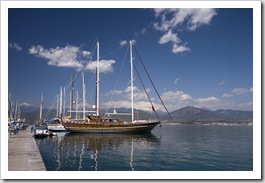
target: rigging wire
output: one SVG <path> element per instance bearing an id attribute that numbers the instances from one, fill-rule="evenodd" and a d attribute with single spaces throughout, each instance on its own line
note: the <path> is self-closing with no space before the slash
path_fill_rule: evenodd
<path id="1" fill-rule="evenodd" d="M 105 58 L 119 50 L 124 46 L 121 46 L 116 49 L 105 55 L 101 57 L 101 59 Z"/>
<path id="2" fill-rule="evenodd" d="M 118 78 L 114 86 L 114 88 L 115 90 L 121 77 L 122 72 L 124 68 L 126 57 L 128 53 L 129 49 L 129 47 L 127 47 L 123 60 L 122 66 L 119 73 Z"/>
<path id="3" fill-rule="evenodd" d="M 124 69 L 124 67 L 126 59 L 129 49 L 129 47 L 127 47 L 126 52 L 125 52 L 121 68 L 119 71 L 120 71 L 118 75 L 118 77 L 113 87 L 113 88 L 115 91 L 120 80 L 122 72 Z M 115 108 L 114 104 L 112 98 L 113 100 L 113 97 L 114 93 L 111 93 L 110 99 L 112 107 Z"/>
<path id="4" fill-rule="evenodd" d="M 147 70 L 142 60 L 139 55 L 138 51 L 134 48 L 135 51 L 144 69 L 150 81 L 158 96 L 161 102 L 161 103 L 164 107 L 167 112 L 167 113 L 169 116 L 172 121 L 172 118 L 169 112 L 160 96 L 151 78 L 148 72 L 147 71 Z"/>
<path id="5" fill-rule="evenodd" d="M 143 82 L 137 69 L 134 63 L 133 63 L 135 70 L 137 74 L 142 85 L 147 96 L 150 103 L 151 103 L 152 109 L 155 113 L 158 119 L 159 119 L 159 117 L 154 107 L 149 95 Z"/>

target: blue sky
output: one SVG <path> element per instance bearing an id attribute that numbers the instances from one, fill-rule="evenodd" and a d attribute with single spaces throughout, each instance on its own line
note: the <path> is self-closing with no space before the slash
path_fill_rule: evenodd
<path id="1" fill-rule="evenodd" d="M 72 74 L 76 75 L 75 97 L 78 89 L 79 97 L 79 104 L 82 97 L 81 80 L 81 72 L 85 72 L 85 77 L 87 89 L 87 107 L 91 107 L 94 103 L 95 89 L 93 84 L 95 79 L 94 64 L 96 59 L 95 44 L 97 39 L 100 45 L 101 75 L 100 85 L 101 97 L 100 103 L 102 108 L 115 107 L 129 107 L 129 94 L 128 90 L 130 79 L 129 66 L 128 41 L 132 40 L 151 77 L 170 112 L 189 105 L 214 109 L 229 109 L 252 110 L 253 105 L 253 11 L 249 8 L 190 9 L 128 9 L 124 8 L 118 9 L 102 8 L 66 9 L 42 9 L 38 8 L 28 9 L 15 9 L 8 9 L 8 92 L 23 105 L 30 105 L 39 106 L 40 96 L 43 92 L 44 100 L 44 107 L 48 108 L 55 104 L 56 98 L 60 91 L 60 87 L 66 87 L 66 100 L 69 100 L 69 85 Z M 151 110 L 138 77 L 135 72 L 135 107 L 147 110 Z M 148 91 L 156 109 L 162 109 L 159 100 L 147 79 L 139 66 Z M 140 63 L 136 54 L 134 52 L 135 62 L 138 68 Z"/>

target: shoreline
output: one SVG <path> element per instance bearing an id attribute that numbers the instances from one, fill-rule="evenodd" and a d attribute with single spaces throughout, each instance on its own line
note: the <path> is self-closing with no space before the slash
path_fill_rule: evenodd
<path id="1" fill-rule="evenodd" d="M 253 122 L 173 122 L 165 121 L 160 123 L 163 125 L 185 125 L 202 126 L 253 126 Z"/>

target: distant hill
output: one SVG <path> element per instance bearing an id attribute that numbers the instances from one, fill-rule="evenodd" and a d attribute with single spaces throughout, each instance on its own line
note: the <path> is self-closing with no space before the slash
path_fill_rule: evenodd
<path id="1" fill-rule="evenodd" d="M 188 107 L 181 108 L 170 113 L 171 117 L 172 117 L 172 121 L 177 122 L 253 122 L 253 111 L 229 110 L 225 110 L 221 109 L 214 111 L 208 109 L 195 107 L 191 106 L 186 106 Z M 26 121 L 33 122 L 39 119 L 39 108 L 35 107 L 31 107 L 29 108 L 21 108 L 21 117 L 26 119 Z M 135 119 L 155 119 L 156 115 L 152 112 L 149 112 L 135 109 Z M 56 110 L 54 109 L 51 110 L 45 109 L 43 111 L 43 118 L 56 117 Z M 116 108 L 116 113 L 131 113 L 131 109 L 127 108 Z M 168 120 L 169 116 L 161 112 L 158 112 L 161 120 Z M 124 116 L 117 116 L 123 120 L 130 121 L 131 117 L 129 114 Z M 101 112 L 103 114 L 107 112 L 113 112 L 113 109 L 107 110 L 102 109 Z"/>
<path id="2" fill-rule="evenodd" d="M 173 120 L 173 121 L 182 122 L 249 122 L 253 120 L 253 111 L 249 111 L 231 110 L 219 110 L 213 111 L 201 108 L 200 108 L 189 106 L 182 108 L 172 112 L 170 114 Z"/>
<path id="3" fill-rule="evenodd" d="M 39 113 L 39 108 L 35 107 L 22 107 L 21 110 L 21 118 L 25 118 L 27 122 L 32 123 L 39 119 L 40 111 Z M 152 119 L 157 117 L 153 114 L 152 113 L 141 110 L 139 110 L 135 109 L 135 119 Z M 56 116 L 56 110 L 54 109 L 43 109 L 43 118 L 51 118 Z M 115 109 L 117 113 L 131 113 L 131 109 L 127 108 L 117 108 Z M 131 116 L 129 115 L 120 115 L 119 118 L 126 121 L 130 121 L 131 120 Z M 104 114 L 107 112 L 113 113 L 113 110 L 109 110 L 101 109 L 101 113 Z M 91 110 L 93 109 L 89 109 L 87 110 Z M 82 116 L 81 112 L 80 115 L 81 116 Z M 65 110 L 68 111 L 68 110 L 69 109 Z"/>
<path id="4" fill-rule="evenodd" d="M 38 107 L 32 106 L 21 106 L 20 109 L 21 111 L 21 115 L 20 115 L 22 119 L 26 119 L 26 122 L 29 122 L 30 124 L 35 122 L 35 121 L 39 119 L 40 115 L 40 109 Z M 56 110 L 54 109 L 49 110 L 47 109 L 43 109 L 43 117 L 45 118 L 54 117 L 56 114 Z"/>
<path id="5" fill-rule="evenodd" d="M 238 121 L 252 121 L 253 119 L 253 111 L 249 111 L 233 110 L 224 110 L 220 109 L 215 112 L 231 120 Z"/>

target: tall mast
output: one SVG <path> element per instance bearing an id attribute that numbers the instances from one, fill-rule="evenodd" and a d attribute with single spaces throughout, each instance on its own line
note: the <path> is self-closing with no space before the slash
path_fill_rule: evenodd
<path id="1" fill-rule="evenodd" d="M 16 102 L 15 113 L 15 117 L 14 121 L 17 121 L 17 117 L 18 109 L 18 99 Z"/>
<path id="2" fill-rule="evenodd" d="M 78 117 L 78 90 L 76 93 L 76 120 Z"/>
<path id="3" fill-rule="evenodd" d="M 85 102 L 86 98 L 85 100 L 85 94 L 86 88 L 84 78 L 84 74 L 82 71 L 83 88 L 83 120 L 85 120 Z"/>
<path id="4" fill-rule="evenodd" d="M 134 94 L 133 90 L 134 88 L 134 84 L 133 80 L 134 82 L 133 73 L 133 65 L 132 50 L 132 41 L 130 41 L 130 55 L 131 71 L 131 109 L 132 117 L 131 115 L 132 119 L 132 123 L 134 120 L 134 100 L 133 96 Z"/>
<path id="5" fill-rule="evenodd" d="M 11 121 L 12 117 L 14 120 L 13 106 L 13 102 L 11 100 L 12 95 L 13 94 L 9 93 L 9 117 Z"/>
<path id="6" fill-rule="evenodd" d="M 74 94 L 74 73 L 72 76 L 72 82 L 71 95 L 71 103 L 70 110 L 72 113 L 73 108 Z"/>
<path id="7" fill-rule="evenodd" d="M 57 93 L 57 111 L 56 116 L 59 117 L 59 95 Z"/>
<path id="8" fill-rule="evenodd" d="M 40 107 L 40 114 L 39 119 L 41 120 L 42 119 L 42 115 L 43 101 L 43 94 L 41 93 Z"/>
<path id="9" fill-rule="evenodd" d="M 59 116 L 62 117 L 62 106 L 63 108 L 62 101 L 62 97 L 63 99 L 62 92 L 63 94 L 62 89 L 62 87 L 60 87 L 60 100 L 59 104 L 60 104 L 59 112 Z"/>
<path id="10" fill-rule="evenodd" d="M 64 86 L 63 91 L 63 116 L 67 115 L 65 113 L 65 109 L 66 105 L 65 107 L 66 95 L 66 91 Z"/>
<path id="11" fill-rule="evenodd" d="M 72 91 L 70 89 L 70 95 L 69 102 L 70 100 L 69 106 L 70 110 L 69 111 L 70 114 L 69 114 L 71 117 L 72 113 L 71 105 L 72 101 Z"/>
<path id="12" fill-rule="evenodd" d="M 20 120 L 20 113 L 21 115 L 20 105 L 18 105 L 18 108 L 17 119 Z"/>
<path id="13" fill-rule="evenodd" d="M 99 71 L 100 73 L 99 68 L 99 42 L 97 42 L 97 68 L 96 72 L 97 76 L 96 87 L 97 92 L 96 90 L 96 115 L 99 116 L 99 108 L 100 110 L 99 101 L 99 79 L 100 81 L 99 75 Z"/>

